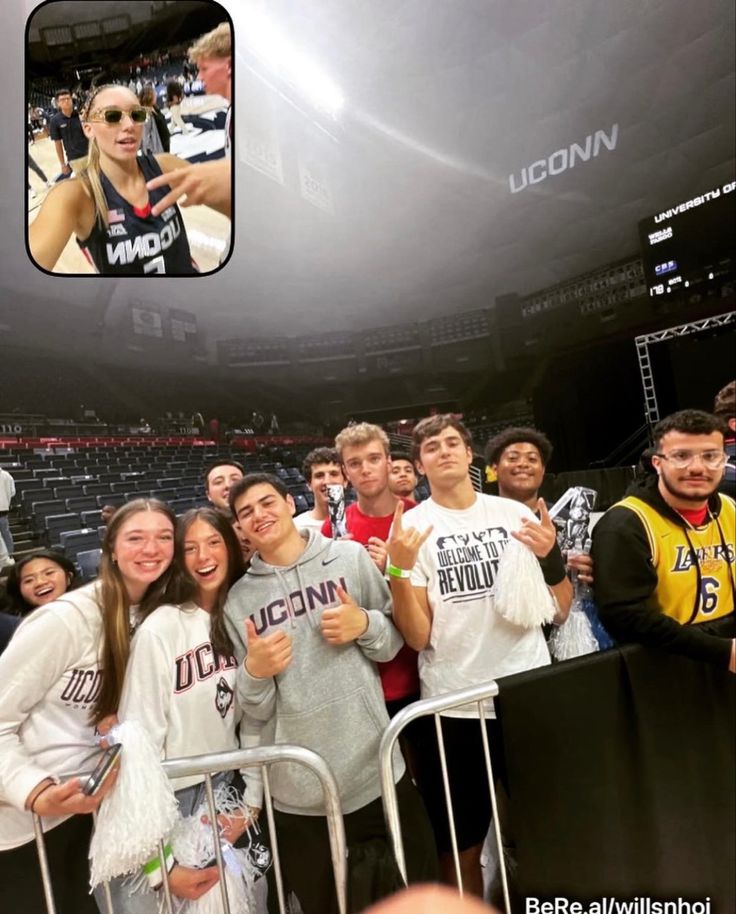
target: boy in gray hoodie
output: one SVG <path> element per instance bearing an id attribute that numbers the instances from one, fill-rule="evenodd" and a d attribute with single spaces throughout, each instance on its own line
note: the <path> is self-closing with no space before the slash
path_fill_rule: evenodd
<path id="1" fill-rule="evenodd" d="M 293 522 L 294 503 L 280 479 L 266 474 L 250 474 L 234 485 L 230 493 L 231 509 L 256 552 L 245 576 L 231 588 L 225 610 L 226 622 L 239 663 L 238 694 L 247 715 L 264 723 L 274 742 L 302 745 L 322 755 L 336 777 L 345 821 L 354 907 L 377 899 L 396 887 L 397 871 L 390 858 L 381 802 L 378 756 L 380 740 L 388 722 L 376 661 L 392 660 L 404 642 L 391 621 L 391 597 L 385 582 L 363 547 L 350 541 L 332 541 L 313 530 L 298 531 Z M 278 764 L 270 775 L 281 854 L 287 879 L 298 896 L 305 914 L 328 914 L 336 905 L 321 790 L 313 775 L 295 764 Z M 436 854 L 427 815 L 397 749 L 394 764 L 410 882 L 436 877 Z M 375 897 L 368 898 L 355 887 L 356 861 L 360 860 L 361 887 L 369 886 Z M 383 878 L 364 878 L 373 861 Z"/>

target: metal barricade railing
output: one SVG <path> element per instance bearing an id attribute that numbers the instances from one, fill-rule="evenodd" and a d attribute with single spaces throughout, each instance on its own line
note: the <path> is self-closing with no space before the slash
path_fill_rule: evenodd
<path id="1" fill-rule="evenodd" d="M 393 766 L 393 752 L 397 739 L 408 724 L 422 717 L 433 715 L 437 739 L 456 878 L 459 891 L 463 895 L 463 887 L 452 801 L 441 722 L 441 712 L 469 705 L 475 705 L 477 710 L 492 809 L 493 824 L 498 852 L 504 902 L 506 911 L 510 911 L 510 905 L 507 872 L 504 857 L 496 793 L 487 732 L 485 724 L 484 702 L 497 696 L 500 690 L 495 680 L 475 686 L 415 702 L 404 708 L 393 717 L 383 735 L 380 747 L 380 762 L 383 806 L 387 824 L 397 863 L 404 881 L 408 881 Z"/>
<path id="2" fill-rule="evenodd" d="M 278 745 L 258 747 L 170 760 L 162 763 L 167 776 L 172 779 L 203 775 L 207 799 L 215 841 L 215 855 L 218 872 L 223 914 L 230 914 L 231 910 L 226 886 L 212 779 L 212 774 L 239 769 L 257 767 L 262 769 L 264 792 L 264 809 L 267 817 L 280 914 L 285 914 L 286 908 L 282 873 L 268 771 L 270 765 L 279 762 L 292 762 L 308 768 L 318 779 L 322 787 L 339 914 L 347 913 L 347 846 L 337 784 L 331 770 L 321 756 L 308 749 L 297 746 Z M 47 914 L 56 914 L 53 891 L 40 818 L 33 814 L 34 831 L 47 910 Z M 158 847 L 164 880 L 163 884 L 164 910 L 169 914 L 174 914 L 174 910 L 162 841 Z M 115 914 L 109 888 L 105 883 L 104 890 L 108 914 Z"/>

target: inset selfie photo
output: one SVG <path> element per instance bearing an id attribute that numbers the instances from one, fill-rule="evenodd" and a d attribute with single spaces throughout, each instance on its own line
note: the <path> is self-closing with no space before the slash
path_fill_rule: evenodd
<path id="1" fill-rule="evenodd" d="M 52 274 L 135 276 L 186 276 L 213 272 L 223 265 L 230 252 L 233 178 L 231 160 L 233 73 L 233 26 L 222 5 L 206 0 L 167 2 L 52 0 L 34 9 L 26 25 L 27 252 L 35 266 Z"/>

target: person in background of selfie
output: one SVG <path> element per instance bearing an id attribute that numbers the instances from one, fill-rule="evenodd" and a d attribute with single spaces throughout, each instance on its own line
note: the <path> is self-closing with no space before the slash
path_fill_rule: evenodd
<path id="1" fill-rule="evenodd" d="M 76 571 L 74 564 L 66 556 L 49 549 L 40 549 L 25 556 L 9 569 L 6 590 L 10 602 L 8 611 L 23 617 L 35 609 L 57 599 L 73 587 L 75 583 Z"/>
<path id="2" fill-rule="evenodd" d="M 166 169 L 164 174 L 147 182 L 149 190 L 169 189 L 165 196 L 157 202 L 152 211 L 155 216 L 171 205 L 188 206 L 205 203 L 231 218 L 232 198 L 232 170 L 231 159 L 233 144 L 232 107 L 232 32 L 229 22 L 223 22 L 211 31 L 200 37 L 188 51 L 189 57 L 198 67 L 200 79 L 209 95 L 220 95 L 229 102 L 224 127 L 224 158 L 189 165 L 173 170 Z M 172 121 L 177 126 L 177 119 L 183 133 L 187 129 L 179 112 L 181 97 L 176 95 L 177 89 L 166 87 Z M 230 248 L 230 236 L 221 255 L 220 264 L 228 259 Z"/>
<path id="3" fill-rule="evenodd" d="M 114 774 L 94 796 L 85 795 L 80 778 L 61 779 L 60 775 L 93 769 L 99 753 L 95 733 L 104 735 L 114 723 L 128 657 L 131 633 L 138 621 L 164 601 L 174 552 L 174 515 L 165 504 L 152 499 L 137 499 L 120 508 L 107 529 L 98 580 L 36 609 L 20 625 L 0 659 L 0 883 L 3 894 L 2 910 L 33 912 L 45 911 L 31 812 L 41 817 L 57 914 L 92 914 L 98 909 L 89 893 L 88 847 L 92 828 L 92 813 L 115 782 Z"/>
<path id="4" fill-rule="evenodd" d="M 57 91 L 55 98 L 57 105 L 57 110 L 49 120 L 49 138 L 54 144 L 60 168 L 60 176 L 56 179 L 70 178 L 84 167 L 88 153 L 88 139 L 82 128 L 80 115 L 71 92 L 68 88 L 62 88 Z"/>
<path id="5" fill-rule="evenodd" d="M 166 89 L 167 97 L 167 103 L 172 123 L 174 130 L 179 130 L 183 134 L 191 131 L 190 126 L 184 122 L 181 113 L 181 108 L 183 91 L 179 83 L 175 80 L 172 80 L 167 83 Z"/>
<path id="6" fill-rule="evenodd" d="M 203 84 L 208 95 L 219 95 L 226 99 L 228 106 L 224 127 L 225 155 L 227 159 L 231 159 L 233 134 L 232 123 L 232 32 L 229 22 L 223 22 L 209 32 L 201 36 L 188 50 L 189 58 L 198 66 L 198 77 Z"/>
<path id="7" fill-rule="evenodd" d="M 29 152 L 27 157 L 29 169 L 34 172 L 43 183 L 42 191 L 45 190 L 50 189 L 53 185 L 48 179 L 45 173 Z M 30 180 L 27 185 L 29 193 L 29 203 L 33 201 L 37 195 L 35 190 L 31 187 Z"/>
<path id="8" fill-rule="evenodd" d="M 155 88 L 148 82 L 139 94 L 140 104 L 149 109 L 149 116 L 145 124 L 141 148 L 144 155 L 153 155 L 163 152 L 170 153 L 170 134 L 164 116 L 157 106 L 157 97 Z"/>

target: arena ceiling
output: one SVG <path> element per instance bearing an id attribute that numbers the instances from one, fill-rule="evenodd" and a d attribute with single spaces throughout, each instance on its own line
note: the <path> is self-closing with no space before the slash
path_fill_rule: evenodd
<path id="1" fill-rule="evenodd" d="M 284 64 L 265 64 L 250 4 L 225 1 L 236 29 L 236 219 L 233 258 L 218 274 L 194 279 L 112 279 L 46 276 L 31 266 L 24 249 L 23 25 L 34 4 L 13 0 L 6 5 L 6 33 L 17 36 L 0 61 L 7 93 L 2 146 L 5 171 L 2 186 L 2 337 L 7 341 L 54 343 L 39 331 L 39 315 L 64 328 L 106 324 L 136 303 L 191 311 L 210 344 L 219 338 L 322 333 L 419 320 L 492 305 L 497 295 L 514 292 L 524 295 L 637 252 L 637 220 L 734 178 L 734 8 L 731 0 L 502 0 L 273 0 L 257 6 L 311 81 L 308 87 Z M 321 88 L 340 110 L 327 113 L 312 103 Z"/>

